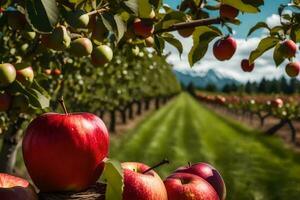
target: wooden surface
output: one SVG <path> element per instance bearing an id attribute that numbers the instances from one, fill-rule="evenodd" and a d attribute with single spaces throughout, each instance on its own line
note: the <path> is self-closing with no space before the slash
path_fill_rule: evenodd
<path id="1" fill-rule="evenodd" d="M 93 186 L 85 191 L 76 193 L 69 192 L 61 193 L 39 193 L 39 200 L 105 200 L 105 191 L 106 187 L 104 184 L 98 183 L 97 184 Z"/>

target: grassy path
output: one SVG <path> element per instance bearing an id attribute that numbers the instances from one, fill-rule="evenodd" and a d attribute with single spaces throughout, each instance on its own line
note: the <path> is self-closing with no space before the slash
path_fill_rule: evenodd
<path id="1" fill-rule="evenodd" d="M 158 170 L 163 178 L 179 166 L 184 165 L 189 161 L 193 162 L 197 162 L 201 161 L 210 163 L 220 170 L 225 180 L 228 192 L 228 199 L 237 200 L 293 200 L 300 199 L 300 155 L 293 153 L 283 147 L 283 143 L 275 137 L 271 138 L 263 136 L 257 132 L 247 128 L 229 119 L 225 119 L 209 111 L 186 94 L 182 94 L 177 98 L 164 107 L 147 118 L 135 129 L 121 136 L 112 138 L 111 156 L 122 161 L 139 161 L 152 165 L 167 157 L 173 163 Z"/>

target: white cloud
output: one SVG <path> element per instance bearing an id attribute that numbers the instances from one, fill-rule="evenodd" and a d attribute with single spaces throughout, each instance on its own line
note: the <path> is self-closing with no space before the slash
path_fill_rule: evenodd
<path id="1" fill-rule="evenodd" d="M 272 28 L 276 26 L 280 25 L 280 16 L 277 14 L 273 14 L 267 18 L 266 21 L 266 22 L 269 26 L 270 27 Z"/>

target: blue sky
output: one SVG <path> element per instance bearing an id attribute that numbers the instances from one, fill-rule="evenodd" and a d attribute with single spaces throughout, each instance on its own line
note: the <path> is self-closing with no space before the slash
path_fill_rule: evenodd
<path id="1" fill-rule="evenodd" d="M 264 77 L 269 79 L 278 78 L 285 74 L 284 69 L 287 62 L 283 63 L 279 68 L 276 68 L 272 57 L 272 50 L 268 52 L 256 61 L 256 67 L 252 73 L 245 73 L 241 70 L 240 65 L 241 60 L 248 57 L 251 51 L 255 49 L 266 32 L 259 31 L 252 35 L 251 38 L 245 39 L 250 28 L 260 21 L 264 21 L 270 26 L 279 25 L 280 19 L 277 10 L 280 4 L 285 4 L 291 2 L 291 0 L 265 0 L 265 5 L 260 7 L 261 11 L 260 13 L 252 14 L 244 14 L 240 13 L 238 17 L 242 23 L 240 26 L 234 26 L 233 28 L 235 31 L 234 38 L 237 40 L 238 48 L 234 56 L 231 60 L 224 62 L 217 61 L 213 56 L 211 46 L 203 59 L 190 69 L 187 57 L 189 50 L 192 46 L 193 42 L 191 38 L 186 39 L 184 38 L 180 38 L 184 46 L 184 52 L 181 58 L 173 47 L 167 46 L 166 52 L 171 52 L 171 55 L 168 59 L 170 63 L 174 64 L 176 70 L 189 73 L 199 73 L 203 74 L 203 72 L 213 69 L 226 76 L 230 76 L 241 81 L 258 80 Z M 164 3 L 174 8 L 179 4 L 180 0 L 164 0 Z M 181 37 L 175 32 L 173 33 L 178 37 Z M 213 15 L 219 14 L 215 12 Z M 212 0 L 210 1 L 216 2 Z"/>

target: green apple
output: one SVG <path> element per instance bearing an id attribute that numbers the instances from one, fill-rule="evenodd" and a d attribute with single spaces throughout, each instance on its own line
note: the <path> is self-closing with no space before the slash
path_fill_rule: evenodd
<path id="1" fill-rule="evenodd" d="M 0 87 L 5 87 L 9 85 L 15 81 L 16 77 L 16 70 L 14 66 L 8 63 L 3 63 L 5 64 L 0 64 Z"/>
<path id="2" fill-rule="evenodd" d="M 47 34 L 42 36 L 42 42 L 46 47 L 54 50 L 61 51 L 65 50 L 66 48 L 70 46 L 71 39 L 65 27 L 63 26 L 59 26 L 55 28 L 51 34 Z"/>
<path id="3" fill-rule="evenodd" d="M 107 63 L 111 61 L 113 57 L 113 52 L 111 48 L 109 46 L 105 45 L 101 45 L 97 47 L 93 50 L 91 57 L 92 59 L 92 64 L 96 66 L 102 66 Z"/>
<path id="4" fill-rule="evenodd" d="M 66 19 L 69 25 L 76 29 L 83 29 L 87 28 L 87 27 L 89 23 L 89 17 L 86 13 L 85 11 L 81 10 L 76 10 L 69 13 L 68 14 Z"/>
<path id="5" fill-rule="evenodd" d="M 78 57 L 87 56 L 91 54 L 93 50 L 93 46 L 91 41 L 87 38 L 78 38 L 71 42 L 69 52 L 70 50 L 70 53 Z"/>

